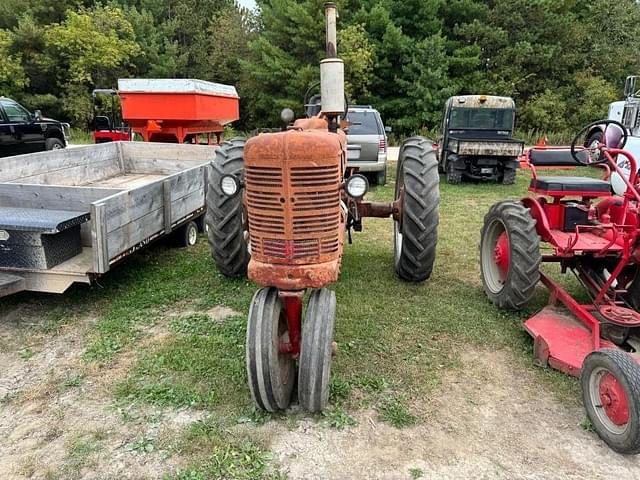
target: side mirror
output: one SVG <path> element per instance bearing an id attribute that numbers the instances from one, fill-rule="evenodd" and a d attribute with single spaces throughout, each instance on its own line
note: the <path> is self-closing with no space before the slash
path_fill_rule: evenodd
<path id="1" fill-rule="evenodd" d="M 40 110 L 35 110 L 34 114 L 33 112 L 33 117 L 34 121 L 41 121 L 42 119 L 42 114 Z"/>
<path id="2" fill-rule="evenodd" d="M 386 133 L 391 133 L 392 131 L 392 127 L 388 126 L 385 126 L 384 129 Z"/>

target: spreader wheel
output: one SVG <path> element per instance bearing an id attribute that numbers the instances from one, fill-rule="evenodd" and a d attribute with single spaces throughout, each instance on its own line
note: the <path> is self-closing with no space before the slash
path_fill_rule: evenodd
<path id="1" fill-rule="evenodd" d="M 583 364 L 581 376 L 581 382 L 584 405 L 588 416 L 595 430 L 608 446 L 619 453 L 626 454 L 640 453 L 640 367 L 630 354 L 619 350 L 607 349 L 602 349 L 588 355 Z"/>
<path id="2" fill-rule="evenodd" d="M 435 259 L 439 218 L 439 186 L 438 163 L 431 141 L 422 137 L 411 137 L 404 142 L 400 151 L 396 182 L 395 199 L 402 198 L 400 221 L 394 221 L 394 261 L 397 274 L 404 280 L 415 282 L 424 281 L 430 277 Z"/>
<path id="3" fill-rule="evenodd" d="M 325 288 L 312 291 L 307 307 L 302 332 L 302 343 L 299 363 L 298 384 L 298 394 L 300 406 L 310 412 L 320 412 L 327 406 L 329 395 L 329 383 L 332 354 L 332 347 L 336 307 L 336 298 L 334 292 Z"/>
<path id="4" fill-rule="evenodd" d="M 237 138 L 224 142 L 216 151 L 216 158 L 207 169 L 206 213 L 205 220 L 207 228 L 208 238 L 213 258 L 219 270 L 226 276 L 245 276 L 250 256 L 248 245 L 248 234 L 244 219 L 244 212 L 241 193 L 231 196 L 227 195 L 222 191 L 220 183 L 223 175 L 234 175 L 241 181 L 244 167 L 243 154 L 245 140 L 241 138 Z"/>
<path id="5" fill-rule="evenodd" d="M 260 409 L 274 412 L 289 406 L 295 379 L 295 362 L 290 353 L 280 353 L 280 344 L 289 343 L 287 320 L 277 289 L 271 287 L 258 290 L 253 298 L 249 313 L 246 340 L 246 364 L 249 387 L 255 403 Z"/>
<path id="6" fill-rule="evenodd" d="M 486 215 L 481 233 L 480 258 L 482 280 L 485 292 L 491 301 L 497 306 L 516 310 L 522 308 L 531 298 L 539 278 L 539 266 L 541 261 L 540 240 L 535 228 L 535 223 L 528 209 L 518 202 L 505 201 L 494 204 Z"/>

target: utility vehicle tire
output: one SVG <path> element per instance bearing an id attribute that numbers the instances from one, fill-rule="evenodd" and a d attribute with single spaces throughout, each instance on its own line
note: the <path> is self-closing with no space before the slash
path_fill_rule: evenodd
<path id="1" fill-rule="evenodd" d="M 241 191 L 231 197 L 223 193 L 220 187 L 220 179 L 227 174 L 231 174 L 242 180 L 244 170 L 243 154 L 245 139 L 238 138 L 224 142 L 216 151 L 216 159 L 208 166 L 207 175 L 206 210 L 205 223 L 207 227 L 207 234 L 213 258 L 219 270 L 228 277 L 246 275 L 247 268 L 250 258 L 248 242 L 248 233 L 245 229 L 244 210 Z"/>
<path id="2" fill-rule="evenodd" d="M 284 409 L 289 406 L 295 381 L 295 361 L 289 353 L 280 353 L 279 347 L 280 342 L 289 342 L 286 315 L 276 288 L 268 287 L 257 291 L 253 297 L 249 312 L 246 339 L 246 365 L 248 381 L 252 397 L 257 407 L 263 410 L 273 412 Z"/>
<path id="3" fill-rule="evenodd" d="M 336 312 L 336 297 L 334 292 L 325 288 L 313 290 L 309 299 L 302 329 L 302 340 L 299 364 L 298 381 L 298 397 L 300 406 L 310 413 L 320 412 L 326 408 L 329 396 L 329 384 L 332 355 L 332 346 Z"/>
<path id="4" fill-rule="evenodd" d="M 608 349 L 602 349 L 591 353 L 587 356 L 583 364 L 581 376 L 581 381 L 583 400 L 587 415 L 597 433 L 611 449 L 622 454 L 633 454 L 640 453 L 640 366 L 629 353 L 620 350 Z"/>
<path id="5" fill-rule="evenodd" d="M 198 227 L 195 221 L 191 221 L 183 226 L 176 232 L 178 243 L 180 247 L 191 247 L 196 245 L 198 238 Z"/>
<path id="6" fill-rule="evenodd" d="M 397 170 L 395 200 L 402 195 L 401 216 L 400 221 L 394 221 L 394 262 L 396 271 L 399 277 L 406 281 L 419 282 L 428 279 L 432 272 L 436 254 L 437 232 L 439 221 L 439 185 L 438 164 L 431 140 L 421 137 L 413 137 L 406 140 L 401 147 Z"/>
<path id="7" fill-rule="evenodd" d="M 462 176 L 463 172 L 455 168 L 452 163 L 448 162 L 446 164 L 446 178 L 448 184 L 456 185 L 462 183 Z"/>
<path id="8" fill-rule="evenodd" d="M 65 147 L 64 142 L 61 140 L 57 138 L 47 138 L 45 141 L 45 147 L 47 151 L 51 150 L 64 149 Z"/>
<path id="9" fill-rule="evenodd" d="M 535 222 L 528 209 L 518 202 L 504 201 L 493 205 L 485 216 L 481 234 L 480 255 L 481 273 L 484 290 L 489 299 L 497 306 L 514 310 L 520 309 L 531 299 L 540 277 L 539 266 L 541 261 L 540 240 L 535 227 Z"/>
<path id="10" fill-rule="evenodd" d="M 502 179 L 502 184 L 507 185 L 511 185 L 515 184 L 517 170 L 513 168 L 505 168 L 503 172 Z"/>
<path id="11" fill-rule="evenodd" d="M 375 181 L 376 185 L 382 186 L 386 185 L 387 181 L 387 166 L 385 163 L 384 169 L 381 171 L 376 173 L 375 177 Z"/>

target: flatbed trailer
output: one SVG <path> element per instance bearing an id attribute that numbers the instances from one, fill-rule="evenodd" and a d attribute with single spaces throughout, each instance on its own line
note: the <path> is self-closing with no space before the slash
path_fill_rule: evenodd
<path id="1" fill-rule="evenodd" d="M 119 261 L 155 240 L 196 224 L 201 228 L 205 205 L 205 167 L 215 157 L 215 150 L 206 146 L 132 142 L 112 142 L 103 144 L 10 157 L 0 160 L 0 297 L 22 291 L 62 293 L 75 282 L 88 283 L 107 272 Z"/>

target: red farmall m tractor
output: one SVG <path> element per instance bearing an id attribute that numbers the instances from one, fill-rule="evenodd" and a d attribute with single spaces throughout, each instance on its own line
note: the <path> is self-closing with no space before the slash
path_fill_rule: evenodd
<path id="1" fill-rule="evenodd" d="M 314 117 L 298 120 L 282 132 L 261 134 L 246 141 L 239 139 L 223 143 L 209 169 L 206 222 L 213 257 L 220 271 L 229 276 L 245 274 L 262 287 L 254 294 L 249 313 L 246 340 L 246 366 L 250 390 L 256 406 L 267 411 L 286 409 L 290 404 L 297 376 L 298 398 L 301 407 L 311 412 L 321 411 L 327 405 L 336 307 L 336 294 L 325 287 L 338 279 L 346 229 L 360 230 L 362 217 L 392 217 L 395 225 L 395 268 L 401 278 L 410 281 L 423 281 L 430 276 L 434 264 L 438 219 L 439 185 L 436 156 L 430 140 L 417 137 L 409 139 L 402 147 L 398 167 L 395 201 L 388 203 L 363 202 L 368 185 L 365 177 L 356 173 L 346 178 L 347 139 L 343 131 L 345 106 L 342 61 L 336 57 L 336 5 L 328 2 L 325 6 L 327 22 L 327 58 L 321 62 L 321 112 Z M 303 305 L 307 289 L 309 293 L 303 320 Z"/>
<path id="2" fill-rule="evenodd" d="M 586 412 L 595 430 L 610 447 L 620 453 L 640 453 L 640 313 L 640 184 L 636 160 L 625 149 L 627 130 L 618 122 L 606 120 L 587 126 L 577 135 L 570 148 L 534 147 L 527 153 L 532 175 L 529 191 L 535 194 L 517 201 L 503 201 L 493 205 L 485 217 L 480 249 L 482 280 L 486 294 L 497 307 L 520 310 L 532 297 L 539 279 L 550 291 L 549 305 L 524 322 L 525 329 L 534 338 L 534 356 L 537 364 L 551 367 L 580 378 Z M 539 270 L 541 262 L 558 263 L 562 273 L 571 271 L 585 288 L 589 301 L 579 301 L 547 274 Z M 576 166 L 595 165 L 603 168 L 605 179 L 570 176 L 538 176 L 535 168 Z M 596 124 L 606 126 L 601 143 L 593 143 L 587 148 L 579 147 L 583 134 Z"/>

